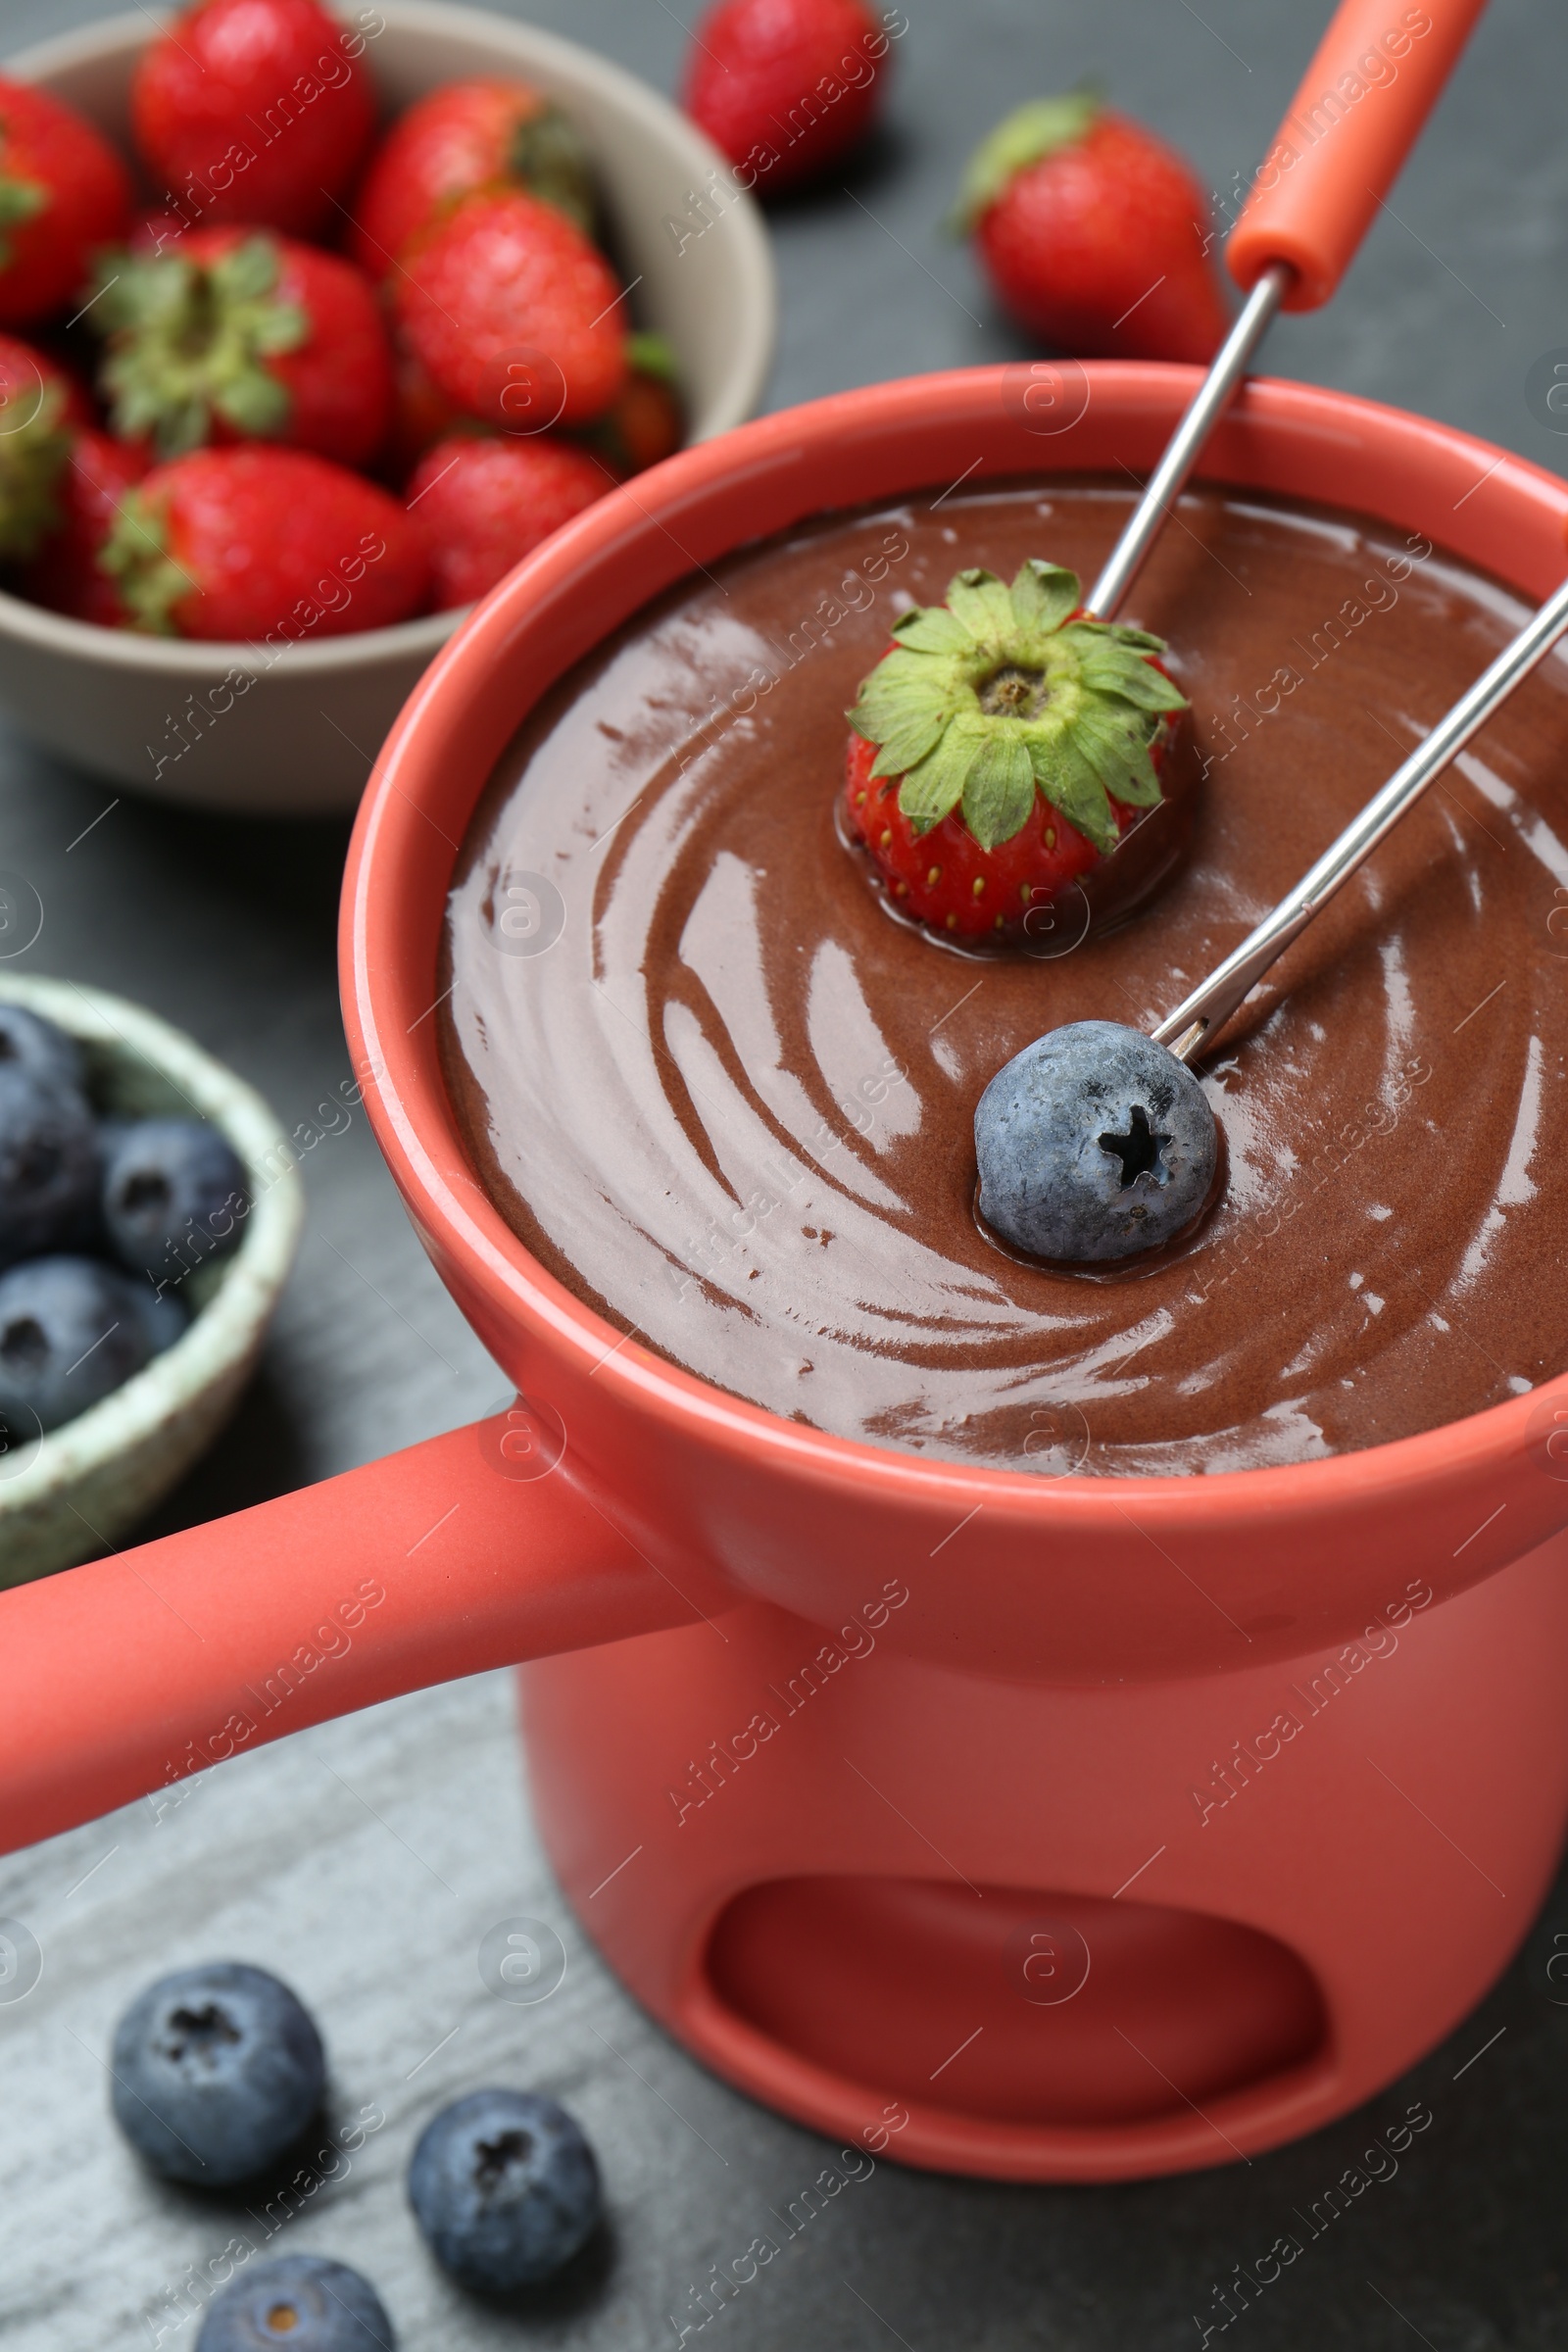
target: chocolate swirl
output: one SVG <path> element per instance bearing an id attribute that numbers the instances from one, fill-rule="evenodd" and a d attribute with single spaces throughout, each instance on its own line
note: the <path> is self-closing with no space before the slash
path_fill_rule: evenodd
<path id="1" fill-rule="evenodd" d="M 1031 554 L 1094 572 L 1127 510 L 1123 489 L 1017 485 L 826 521 L 735 558 L 641 615 L 543 702 L 502 760 L 470 826 L 452 893 L 442 1040 L 447 1081 L 480 1179 L 526 1246 L 613 1323 L 725 1390 L 823 1429 L 930 1454 L 1038 1471 L 1196 1473 L 1304 1459 L 1433 1428 L 1531 1387 L 1568 1362 L 1557 1272 L 1567 1235 L 1568 664 L 1554 655 L 1269 978 L 1204 1077 L 1230 1158 L 1226 1196 L 1195 1243 L 1172 1260 L 1111 1279 L 1049 1272 L 1003 1256 L 974 1222 L 971 1111 L 989 1076 L 1031 1035 L 1080 1017 L 1156 1020 L 1297 876 L 1524 618 L 1515 598 L 1414 539 L 1347 517 L 1207 493 L 1188 498 L 1136 591 L 1129 615 L 1167 638 L 1207 769 L 1189 861 L 1120 932 L 1082 939 L 1070 906 L 1029 957 L 963 956 L 893 921 L 833 831 L 848 707 L 900 609 L 934 599 L 960 563 L 1010 574 Z"/>

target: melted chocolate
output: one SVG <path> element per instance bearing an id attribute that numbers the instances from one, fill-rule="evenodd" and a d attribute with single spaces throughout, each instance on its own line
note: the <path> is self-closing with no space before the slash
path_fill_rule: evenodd
<path id="1" fill-rule="evenodd" d="M 1355 518 L 1207 492 L 1182 501 L 1124 614 L 1166 636 L 1207 766 L 1188 863 L 1122 930 L 1079 941 L 1070 906 L 1037 957 L 966 957 L 893 920 L 833 829 L 849 705 L 907 602 L 938 602 L 953 570 L 1045 555 L 1092 577 L 1127 513 L 1129 492 L 1084 485 L 1009 487 L 824 521 L 740 555 L 642 613 L 542 702 L 502 760 L 471 823 L 452 893 L 441 1051 L 475 1169 L 508 1221 L 547 1267 L 622 1330 L 727 1391 L 825 1430 L 948 1458 L 1059 1474 L 1227 1471 L 1367 1446 L 1469 1415 L 1564 1368 L 1568 1338 L 1555 1273 L 1567 1237 L 1568 662 L 1550 658 L 1267 979 L 1203 1071 L 1229 1154 L 1226 1196 L 1190 1245 L 1107 1279 L 1021 1264 L 997 1250 L 975 1222 L 972 1108 L 992 1073 L 1035 1033 L 1085 1016 L 1157 1021 L 1298 876 L 1526 617 L 1515 597 L 1415 539 Z"/>

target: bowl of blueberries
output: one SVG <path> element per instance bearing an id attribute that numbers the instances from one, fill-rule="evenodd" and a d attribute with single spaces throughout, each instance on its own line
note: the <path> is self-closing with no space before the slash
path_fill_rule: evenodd
<path id="1" fill-rule="evenodd" d="M 44 978 L 0 978 L 0 1584 L 19 1584 L 109 1549 L 178 1482 L 225 1422 L 249 1376 L 299 1240 L 304 1193 L 285 1135 L 259 1096 L 186 1037 L 144 1009 L 105 992 Z"/>

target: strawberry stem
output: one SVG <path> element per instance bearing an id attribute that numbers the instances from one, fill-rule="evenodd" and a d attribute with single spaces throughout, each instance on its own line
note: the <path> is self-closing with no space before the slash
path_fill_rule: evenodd
<path id="1" fill-rule="evenodd" d="M 61 422 L 67 402 L 59 381 L 45 381 L 38 387 L 6 384 L 0 417 L 0 561 L 27 562 L 60 522 L 58 485 L 70 458 L 73 435 Z"/>
<path id="2" fill-rule="evenodd" d="M 4 232 L 34 218 L 48 208 L 52 200 L 50 190 L 40 183 L 0 171 L 0 268 L 7 267 L 14 256 L 13 240 Z"/>
<path id="3" fill-rule="evenodd" d="M 102 265 L 96 321 L 110 340 L 100 379 L 117 434 L 130 440 L 152 435 L 159 457 L 166 461 L 207 444 L 219 417 L 246 438 L 277 438 L 288 426 L 290 393 L 266 363 L 307 341 L 312 327 L 304 310 L 278 298 L 280 259 L 274 239 L 258 233 L 205 265 L 175 254 L 139 261 L 114 256 Z"/>
<path id="4" fill-rule="evenodd" d="M 99 567 L 118 584 L 121 598 L 131 616 L 133 626 L 143 633 L 171 637 L 181 634 L 173 618 L 173 607 L 195 584 L 188 573 L 169 554 L 166 522 L 161 511 L 140 492 L 132 489 L 125 497 L 115 523 L 97 558 Z"/>
<path id="5" fill-rule="evenodd" d="M 1103 95 L 1097 87 L 1085 86 L 1064 94 L 1026 102 L 1004 120 L 974 151 L 966 167 L 949 227 L 956 236 L 968 233 L 1020 172 L 1054 152 L 1080 143 L 1103 110 Z"/>

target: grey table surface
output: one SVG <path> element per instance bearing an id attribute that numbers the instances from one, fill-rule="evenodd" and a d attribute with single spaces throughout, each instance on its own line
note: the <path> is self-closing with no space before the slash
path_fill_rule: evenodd
<path id="1" fill-rule="evenodd" d="M 606 2348 L 674 2343 L 690 2289 L 810 2181 L 831 2151 L 699 2070 L 636 2009 L 602 1966 L 554 1886 L 531 1826 L 506 1677 L 419 1694 L 217 1768 L 161 1814 L 146 1802 L 0 1864 L 0 1911 L 27 1921 L 45 1952 L 36 1991 L 0 2012 L 0 2331 L 10 2352 L 194 2343 L 192 2278 L 234 2234 L 263 2235 L 245 2213 L 159 2187 L 140 2173 L 108 2125 L 104 2058 L 115 2016 L 151 1975 L 212 1953 L 243 1954 L 287 1976 L 318 2012 L 332 2050 L 334 2115 L 384 2117 L 276 2242 L 338 2253 L 375 2278 L 412 2352 L 523 2343 Z M 1568 2009 L 1547 1972 L 1568 1894 L 1561 1885 L 1504 1981 L 1451 2040 L 1363 2116 L 1249 2167 L 1117 2189 L 999 2187 L 878 2165 L 814 2223 L 712 2328 L 750 2346 L 1046 2347 L 1103 2352 L 1197 2342 L 1194 2313 L 1414 2094 L 1430 2102 L 1438 2126 L 1394 2180 L 1371 2193 L 1237 2326 L 1253 2346 L 1557 2347 L 1568 2324 L 1563 2255 Z M 1327 13 L 1327 0 L 907 0 L 889 124 L 850 184 L 772 214 L 784 310 L 773 405 L 906 372 L 1018 355 L 968 260 L 937 227 L 968 147 L 1018 97 L 1098 75 L 1119 102 L 1176 141 L 1223 196 L 1262 151 Z M 343 828 L 224 823 L 139 801 L 114 793 L 0 729 L 0 851 L 40 889 L 47 921 L 25 967 L 109 986 L 146 1002 L 246 1073 L 291 1126 L 348 1075 L 332 956 Z M 1568 445 L 1529 413 L 1524 382 L 1533 359 L 1568 339 L 1568 17 L 1559 0 L 1497 0 L 1339 299 L 1324 313 L 1277 328 L 1266 365 L 1451 420 L 1562 471 Z M 229 1433 L 157 1520 L 181 1526 L 354 1465 L 495 1406 L 506 1385 L 442 1290 L 410 1231 L 362 1117 L 306 1161 L 311 1227 L 259 1377 Z M 612 2219 L 607 2239 L 565 2286 L 522 2319 L 482 2312 L 448 2288 L 421 2256 L 402 2202 L 401 2174 L 416 2130 L 444 2100 L 490 2078 L 536 2083 L 573 2105 L 603 2151 Z M 524 13 L 608 52 L 666 90 L 676 82 L 690 0 L 542 0 Z M 485 1929 L 516 1913 L 554 1923 L 570 1956 L 562 1988 L 540 2007 L 511 2008 L 483 1990 L 474 1957 Z M 102 12 L 89 0 L 3 0 L 0 32 L 9 48 Z"/>

